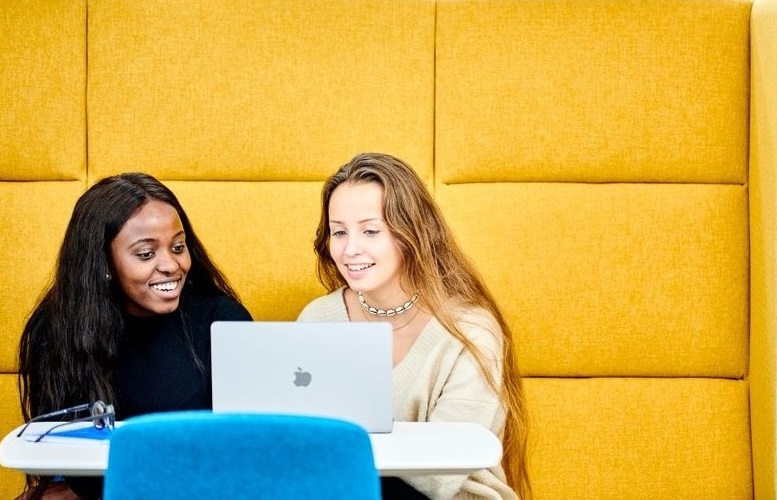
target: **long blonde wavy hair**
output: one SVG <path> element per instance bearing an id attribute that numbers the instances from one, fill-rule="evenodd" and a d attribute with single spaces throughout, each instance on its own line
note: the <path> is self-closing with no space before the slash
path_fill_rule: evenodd
<path id="1" fill-rule="evenodd" d="M 375 183 L 383 188 L 383 215 L 401 255 L 401 278 L 404 289 L 418 290 L 423 304 L 440 323 L 474 355 L 486 380 L 499 396 L 506 411 L 506 424 L 503 441 L 504 452 L 502 462 L 509 485 L 524 499 L 532 497 L 526 462 L 527 418 L 523 388 L 518 372 L 512 332 L 475 267 L 458 246 L 436 203 L 417 174 L 409 165 L 390 155 L 374 153 L 364 153 L 356 156 L 327 180 L 322 189 L 320 222 L 317 229 L 314 247 L 317 257 L 317 277 L 328 291 L 333 292 L 346 284 L 329 252 L 329 203 L 334 190 L 343 183 Z M 458 327 L 454 311 L 446 306 L 452 303 L 486 310 L 494 317 L 502 332 L 492 332 L 502 337 L 502 380 L 496 381 L 486 366 L 484 356 Z"/>

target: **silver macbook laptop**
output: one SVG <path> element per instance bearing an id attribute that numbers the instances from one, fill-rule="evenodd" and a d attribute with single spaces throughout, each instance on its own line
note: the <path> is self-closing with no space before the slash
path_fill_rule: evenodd
<path id="1" fill-rule="evenodd" d="M 392 431 L 392 331 L 389 323 L 342 322 L 272 322 L 218 321 L 211 325 L 212 398 L 214 412 L 251 412 L 293 414 L 332 417 L 355 422 L 370 432 L 379 433 Z"/>

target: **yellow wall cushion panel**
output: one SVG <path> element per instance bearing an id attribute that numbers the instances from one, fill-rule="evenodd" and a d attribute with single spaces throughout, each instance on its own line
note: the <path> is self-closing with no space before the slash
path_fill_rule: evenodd
<path id="1" fill-rule="evenodd" d="M 88 108 L 90 176 L 99 177 L 121 170 L 142 170 L 165 179 L 294 180 L 320 180 L 355 154 L 368 150 L 390 152 L 430 172 L 432 162 L 434 50 L 434 3 L 423 0 L 312 0 L 303 2 L 224 0 L 216 8 L 211 0 L 92 0 L 89 5 L 89 61 Z"/>
<path id="2" fill-rule="evenodd" d="M 720 182 L 746 182 L 747 172 L 748 108 L 748 25 L 750 6 L 749 0 L 551 0 L 537 1 L 477 0 L 438 1 L 436 89 L 436 168 L 445 183 L 509 180 Z"/>
<path id="3" fill-rule="evenodd" d="M 317 182 L 266 182 L 262 183 L 167 181 L 167 185 L 175 192 L 187 212 L 198 235 L 256 320 L 294 320 L 307 303 L 324 292 L 316 277 L 313 243 L 319 215 L 319 193 L 322 185 Z"/>
<path id="4" fill-rule="evenodd" d="M 703 499 L 753 499 L 749 441 L 748 382 L 717 379 L 608 379 L 532 379 L 524 380 L 531 417 L 530 432 L 530 472 L 536 499 L 624 499 L 647 498 L 652 500 Z"/>
<path id="5" fill-rule="evenodd" d="M 0 225 L 2 232 L 0 239 L 0 281 L 2 285 L 2 300 L 0 304 L 0 372 L 10 372 L 17 370 L 17 354 L 19 338 L 26 319 L 53 273 L 54 266 L 66 227 L 76 201 L 83 191 L 84 183 L 80 181 L 66 182 L 0 182 Z"/>
<path id="6" fill-rule="evenodd" d="M 777 198 L 777 87 L 777 0 L 756 0 L 752 12 L 752 62 L 751 165 L 750 172 L 752 253 L 750 367 L 754 475 L 756 479 L 756 498 L 777 498 L 777 468 L 775 464 L 777 452 L 777 416 L 774 408 L 777 403 L 777 320 Z"/>
<path id="7" fill-rule="evenodd" d="M 17 426 L 23 424 L 19 402 L 19 396 L 17 388 L 17 378 L 16 374 L 6 373 L 0 373 L 0 416 L 0 436 L 4 436 Z M 0 467 L 0 498 L 7 499 L 14 499 L 16 495 L 20 494 L 24 486 L 24 474 L 14 470 Z"/>
<path id="8" fill-rule="evenodd" d="M 0 180 L 63 180 L 84 179 L 86 155 L 85 88 L 86 80 L 86 0 L 13 0 L 0 2 Z"/>
<path id="9" fill-rule="evenodd" d="M 740 378 L 746 375 L 748 354 L 748 220 L 746 187 L 735 185 L 685 185 L 534 183 L 497 183 L 438 186 L 437 198 L 462 246 L 477 264 L 516 334 L 521 369 L 526 375 L 549 376 L 703 376 Z"/>

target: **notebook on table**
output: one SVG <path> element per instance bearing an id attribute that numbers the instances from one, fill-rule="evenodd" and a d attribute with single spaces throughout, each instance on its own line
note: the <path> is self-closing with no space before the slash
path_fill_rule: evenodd
<path id="1" fill-rule="evenodd" d="M 211 326 L 212 403 L 214 413 L 234 412 L 295 414 L 337 418 L 354 422 L 373 433 L 392 431 L 392 331 L 389 323 L 341 322 L 276 322 L 216 321 Z"/>

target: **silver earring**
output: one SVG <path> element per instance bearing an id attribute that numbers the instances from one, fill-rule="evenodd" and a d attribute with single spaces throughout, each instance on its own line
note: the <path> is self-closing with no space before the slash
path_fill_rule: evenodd
<path id="1" fill-rule="evenodd" d="M 106 280 L 110 280 L 111 278 L 112 277 L 110 272 L 107 272 L 105 276 Z"/>

